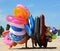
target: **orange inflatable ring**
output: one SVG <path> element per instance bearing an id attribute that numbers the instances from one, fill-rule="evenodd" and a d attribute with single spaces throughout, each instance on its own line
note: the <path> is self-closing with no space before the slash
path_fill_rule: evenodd
<path id="1" fill-rule="evenodd" d="M 18 6 L 14 9 L 14 12 L 15 16 L 19 18 L 21 14 L 22 15 L 23 15 L 26 20 L 30 15 L 30 13 L 27 8 L 22 5 L 20 5 Z"/>

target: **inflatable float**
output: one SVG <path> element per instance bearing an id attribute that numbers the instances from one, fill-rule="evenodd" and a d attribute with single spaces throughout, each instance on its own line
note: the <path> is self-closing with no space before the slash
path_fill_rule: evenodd
<path id="1" fill-rule="evenodd" d="M 39 16 L 41 17 L 36 17 L 35 20 L 35 31 L 34 31 L 36 39 L 35 42 L 36 47 L 37 45 L 38 44 L 41 48 L 42 46 L 47 47 L 47 43 L 45 39 L 45 22 L 44 15 Z"/>
<path id="2" fill-rule="evenodd" d="M 47 46 L 47 42 L 51 42 L 52 39 L 56 39 L 57 35 L 56 36 L 57 30 L 55 27 L 51 28 L 51 32 L 50 33 L 50 28 L 45 25 L 45 16 L 43 14 L 39 17 L 35 17 L 35 21 L 32 15 L 30 13 L 28 9 L 24 6 L 20 4 L 18 4 L 14 10 L 14 15 L 8 15 L 6 18 L 10 25 L 10 29 L 5 31 L 5 32 L 2 33 L 4 37 L 4 43 L 8 45 L 10 49 L 12 46 L 16 46 L 18 44 L 22 44 L 26 43 L 27 45 L 27 41 L 30 37 L 32 39 L 32 43 L 34 46 L 34 43 L 36 47 L 38 43 L 39 47 L 43 47 L 42 46 L 46 48 Z M 27 37 L 28 34 L 28 39 Z"/>

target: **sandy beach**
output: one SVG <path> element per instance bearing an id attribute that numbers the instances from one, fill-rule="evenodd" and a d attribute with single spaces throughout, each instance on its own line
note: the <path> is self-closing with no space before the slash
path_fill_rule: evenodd
<path id="1" fill-rule="evenodd" d="M 25 44 L 20 45 L 19 43 L 17 46 L 11 48 L 13 49 L 9 49 L 7 45 L 3 43 L 3 38 L 0 38 L 0 51 L 60 51 L 60 36 L 59 36 L 51 42 L 49 42 L 47 48 L 38 48 L 38 47 L 34 49 L 32 48 L 31 47 L 32 43 L 31 45 L 31 38 L 28 42 L 28 47 L 30 48 L 25 49 L 24 46 L 25 48 Z M 23 48 L 22 49 L 22 47 L 23 47 Z"/>

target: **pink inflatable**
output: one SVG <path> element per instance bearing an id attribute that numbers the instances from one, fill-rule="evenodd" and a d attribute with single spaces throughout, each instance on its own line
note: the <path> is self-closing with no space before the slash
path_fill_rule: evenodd
<path id="1" fill-rule="evenodd" d="M 26 28 L 24 26 L 24 24 L 19 25 L 21 24 L 17 24 L 9 22 L 10 25 L 20 28 L 24 28 L 22 29 Z"/>
<path id="2" fill-rule="evenodd" d="M 8 34 L 4 39 L 4 43 L 10 46 L 11 46 L 15 43 L 8 37 Z"/>
<path id="3" fill-rule="evenodd" d="M 27 8 L 24 6 L 20 4 L 19 4 L 15 7 L 20 8 L 22 8 L 24 10 L 28 13 L 30 14 Z"/>
<path id="4" fill-rule="evenodd" d="M 9 22 L 17 24 L 27 24 L 27 21 L 25 19 L 21 18 L 19 19 L 14 16 L 10 16 L 12 15 L 8 16 L 7 16 L 6 20 L 7 18 L 8 21 Z"/>
<path id="5" fill-rule="evenodd" d="M 14 10 L 14 15 L 18 18 L 20 18 L 20 15 L 23 15 L 24 17 L 24 19 L 28 19 L 29 15 L 30 17 L 30 12 L 29 11 L 24 5 L 18 4 Z"/>

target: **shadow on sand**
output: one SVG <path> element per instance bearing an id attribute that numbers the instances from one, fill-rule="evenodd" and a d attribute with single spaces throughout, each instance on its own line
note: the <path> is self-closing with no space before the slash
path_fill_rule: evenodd
<path id="1" fill-rule="evenodd" d="M 42 47 L 43 48 L 36 47 L 34 48 L 30 47 L 26 48 L 22 47 L 24 48 L 11 48 L 14 49 L 57 49 L 57 47 L 50 47 L 44 48 Z"/>

